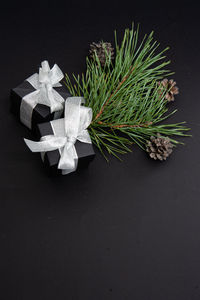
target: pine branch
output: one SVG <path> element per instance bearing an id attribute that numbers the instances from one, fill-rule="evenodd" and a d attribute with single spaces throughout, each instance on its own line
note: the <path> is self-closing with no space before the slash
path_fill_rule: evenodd
<path id="1" fill-rule="evenodd" d="M 113 64 L 110 55 L 106 51 L 106 65 L 102 66 L 97 55 L 95 55 L 93 60 L 86 58 L 86 73 L 81 76 L 77 76 L 73 75 L 73 82 L 66 73 L 66 85 L 70 92 L 74 96 L 83 96 L 86 101 L 86 105 L 92 108 L 94 117 L 89 129 L 92 140 L 96 145 L 104 156 L 106 152 L 119 158 L 117 154 L 123 154 L 129 152 L 131 143 L 135 143 L 144 150 L 146 142 L 152 135 L 155 136 L 159 133 L 168 136 L 186 136 L 185 131 L 188 130 L 182 123 L 174 124 L 162 124 L 162 122 L 176 112 L 174 111 L 168 113 L 168 104 L 165 98 L 167 91 L 164 87 L 161 94 L 157 83 L 165 77 L 174 74 L 165 68 L 170 62 L 165 60 L 165 54 L 168 48 L 158 52 L 159 44 L 153 40 L 153 32 L 143 38 L 142 42 L 138 46 L 139 27 L 135 31 L 133 27 L 131 30 L 126 29 L 120 46 L 118 45 L 116 31 L 115 34 L 115 61 Z M 180 143 L 172 137 L 171 140 L 174 144 Z"/>

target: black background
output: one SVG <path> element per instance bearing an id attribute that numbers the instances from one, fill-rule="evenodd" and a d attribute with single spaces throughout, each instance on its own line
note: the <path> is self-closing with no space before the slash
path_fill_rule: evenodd
<path id="1" fill-rule="evenodd" d="M 71 3 L 66 0 L 65 4 L 58 1 L 27 2 L 23 4 L 18 2 L 9 2 L 0 7 L 0 74 L 1 78 L 0 103 L 0 137 L 1 141 L 0 170 L 1 189 L 0 230 L 0 267 L 1 277 L 0 298 L 4 300 L 56 300 L 125 300 L 149 300 L 200 299 L 200 189 L 199 184 L 200 146 L 199 55 L 200 51 L 199 10 L 192 1 L 177 4 L 170 1 L 150 2 L 136 1 L 106 1 Z M 132 21 L 141 24 L 141 36 L 154 30 L 156 39 L 160 41 L 162 47 L 171 46 L 167 56 L 172 60 L 171 69 L 176 71 L 175 78 L 180 89 L 180 94 L 173 105 L 179 112 L 170 120 L 174 122 L 186 120 L 192 129 L 193 137 L 184 139 L 186 146 L 178 146 L 166 163 L 153 162 L 138 147 L 133 147 L 133 152 L 123 157 L 123 163 L 112 158 L 108 165 L 98 152 L 96 158 L 87 170 L 58 178 L 48 177 L 44 170 L 40 157 L 30 152 L 23 142 L 23 137 L 28 137 L 29 133 L 9 112 L 9 95 L 10 89 L 35 72 L 42 60 L 48 59 L 51 65 L 56 62 L 65 72 L 78 74 L 84 70 L 89 43 L 97 40 L 113 41 L 113 32 L 116 28 L 121 39 L 124 29 L 131 26 Z"/>

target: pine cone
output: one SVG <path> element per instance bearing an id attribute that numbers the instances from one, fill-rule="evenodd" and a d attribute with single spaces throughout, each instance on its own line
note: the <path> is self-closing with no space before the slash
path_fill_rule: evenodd
<path id="1" fill-rule="evenodd" d="M 165 78 L 166 79 L 164 79 L 160 82 L 158 82 L 159 87 L 161 84 L 161 96 L 162 94 L 162 90 L 163 90 L 162 88 L 163 86 L 166 91 L 167 89 L 167 92 L 165 96 L 165 99 L 169 102 L 174 101 L 174 95 L 178 94 L 179 93 L 179 89 L 176 85 L 176 82 L 172 79 L 169 80 Z"/>
<path id="2" fill-rule="evenodd" d="M 150 140 L 148 142 L 147 140 L 146 150 L 149 154 L 149 156 L 155 160 L 157 160 L 157 159 L 161 161 L 166 160 L 166 159 L 172 152 L 172 150 L 173 146 L 168 137 L 162 137 L 158 134 L 157 133 L 157 137 L 151 136 Z"/>
<path id="3" fill-rule="evenodd" d="M 94 43 L 90 44 L 90 48 L 89 52 L 90 54 L 90 58 L 94 59 L 95 53 L 95 51 L 99 59 L 101 64 L 101 66 L 105 66 L 106 62 L 106 60 L 107 54 L 111 59 L 111 61 L 114 57 L 114 47 L 113 49 L 111 43 L 107 42 L 106 42 L 101 41 L 97 43 L 93 42 Z M 106 52 L 107 50 L 107 53 Z"/>

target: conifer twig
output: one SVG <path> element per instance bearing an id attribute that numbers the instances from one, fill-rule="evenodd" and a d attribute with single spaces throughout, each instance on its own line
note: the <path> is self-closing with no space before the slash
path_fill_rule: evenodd
<path id="1" fill-rule="evenodd" d="M 88 128 L 93 142 L 98 148 L 102 154 L 106 157 L 105 152 L 118 157 L 118 154 L 123 154 L 130 151 L 130 146 L 133 142 L 143 149 L 151 136 L 156 136 L 158 133 L 163 136 L 169 136 L 172 143 L 175 144 L 181 143 L 172 136 L 186 136 L 185 132 L 189 129 L 181 122 L 173 124 L 163 124 L 164 120 L 176 112 L 176 109 L 168 113 L 169 107 L 164 97 L 168 90 L 163 90 L 162 96 L 160 96 L 159 89 L 157 82 L 172 74 L 166 67 L 171 62 L 164 59 L 167 48 L 159 52 L 158 49 L 159 45 L 153 38 L 153 32 L 144 36 L 142 41 L 138 46 L 139 27 L 135 31 L 133 26 L 133 28 L 125 30 L 121 45 L 118 44 L 115 32 L 115 60 L 113 63 L 109 56 L 110 54 L 106 52 L 107 58 L 106 67 L 102 67 L 97 54 L 92 59 L 86 58 L 86 72 L 80 76 L 73 75 L 74 83 L 66 73 L 65 83 L 70 93 L 74 96 L 83 96 L 86 101 L 85 105 L 92 108 L 94 117 L 93 121 Z"/>

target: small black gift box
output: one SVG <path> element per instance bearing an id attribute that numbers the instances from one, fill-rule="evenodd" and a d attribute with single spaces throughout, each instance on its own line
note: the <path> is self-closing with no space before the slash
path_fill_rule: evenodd
<path id="1" fill-rule="evenodd" d="M 36 91 L 33 85 L 27 79 L 18 86 L 11 90 L 11 112 L 16 115 L 23 124 L 31 129 L 35 133 L 37 130 L 37 124 L 38 124 L 60 118 L 63 114 L 63 109 L 64 103 L 60 110 L 52 112 L 50 106 L 44 104 L 38 103 L 33 107 L 31 116 L 29 112 L 31 104 L 27 103 L 22 113 L 22 103 L 25 97 Z M 56 94 L 64 100 L 71 96 L 64 85 L 59 84 L 52 87 L 54 94 Z M 28 119 L 28 123 L 31 125 L 27 125 L 27 122 L 24 122 L 21 116 L 23 112 L 25 115 L 25 119 Z M 37 76 L 40 77 L 40 74 L 35 74 L 31 77 Z M 50 72 L 53 70 L 48 69 L 46 73 Z M 47 67 L 49 67 L 47 61 L 42 63 L 47 63 Z M 64 77 L 63 76 L 59 74 L 60 78 Z M 27 117 L 26 114 L 26 108 L 27 110 Z"/>
<path id="2" fill-rule="evenodd" d="M 95 155 L 94 148 L 93 150 L 93 145 L 89 143 L 84 143 L 77 140 L 75 144 L 75 148 L 77 153 L 78 159 L 78 165 L 77 169 L 79 169 L 87 167 L 92 160 L 94 159 Z M 58 165 L 61 155 L 60 156 L 60 151 L 58 149 L 56 150 L 41 153 L 42 158 L 45 165 L 45 166 L 50 174 L 62 174 L 62 170 L 58 169 Z M 54 135 L 55 134 L 55 130 L 54 125 L 58 122 L 63 121 L 63 129 L 64 127 L 64 119 L 59 119 L 61 120 L 53 120 L 53 121 L 40 124 L 38 124 L 38 128 L 39 138 L 50 135 Z"/>
<path id="3" fill-rule="evenodd" d="M 94 157 L 95 155 L 89 133 L 87 129 L 90 125 L 92 121 L 92 109 L 83 105 L 86 100 L 82 97 L 76 96 L 74 97 L 68 97 L 65 102 L 65 107 L 64 118 L 59 119 L 44 123 L 38 125 L 39 141 L 35 141 L 24 139 L 26 144 L 32 152 L 40 152 L 42 158 L 50 173 L 60 174 L 65 175 L 75 171 L 80 168 L 88 165 Z"/>

